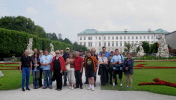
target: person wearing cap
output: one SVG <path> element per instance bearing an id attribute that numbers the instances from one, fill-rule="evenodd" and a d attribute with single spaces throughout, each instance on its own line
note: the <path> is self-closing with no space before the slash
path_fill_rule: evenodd
<path id="1" fill-rule="evenodd" d="M 68 47 L 67 46 L 66 51 L 63 56 L 63 57 L 66 63 L 66 59 L 69 58 L 70 52 L 70 48 Z M 67 71 L 65 71 L 63 72 L 64 76 L 64 86 L 67 86 Z"/>

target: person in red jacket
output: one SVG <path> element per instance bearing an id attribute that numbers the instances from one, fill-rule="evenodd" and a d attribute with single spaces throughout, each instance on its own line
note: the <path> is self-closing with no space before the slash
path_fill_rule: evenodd
<path id="1" fill-rule="evenodd" d="M 79 56 L 79 52 L 77 51 L 76 50 L 75 55 L 74 65 L 75 67 L 75 74 L 76 84 L 76 88 L 78 88 L 83 89 L 82 84 L 82 70 L 83 64 L 82 66 L 83 62 L 83 59 Z"/>
<path id="2" fill-rule="evenodd" d="M 56 56 L 54 56 L 51 64 L 51 69 L 54 73 L 54 76 L 56 80 L 56 84 L 57 86 L 56 90 L 61 91 L 62 89 L 62 72 L 66 70 L 65 66 L 65 62 L 63 57 L 61 55 L 60 57 L 60 52 L 58 49 L 56 52 Z"/>

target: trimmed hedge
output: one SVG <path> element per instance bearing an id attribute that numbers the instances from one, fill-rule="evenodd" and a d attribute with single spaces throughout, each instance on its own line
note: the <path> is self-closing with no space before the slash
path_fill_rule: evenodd
<path id="1" fill-rule="evenodd" d="M 67 48 L 66 47 L 72 48 L 72 45 L 68 44 L 58 41 L 53 41 L 45 38 L 41 38 L 35 35 L 30 34 L 23 32 L 16 31 L 12 30 L 4 29 L 5 28 L 0 28 L 0 54 L 1 58 L 15 56 L 21 56 L 23 53 L 26 48 L 27 50 L 27 45 L 29 42 L 29 38 L 33 38 L 33 48 L 38 48 L 36 49 L 41 50 L 48 49 L 50 52 L 50 43 L 53 43 L 54 47 L 55 50 Z"/>

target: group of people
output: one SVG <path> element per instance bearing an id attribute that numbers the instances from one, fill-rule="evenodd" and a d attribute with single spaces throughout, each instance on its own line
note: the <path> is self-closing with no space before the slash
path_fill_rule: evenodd
<path id="1" fill-rule="evenodd" d="M 118 49 L 114 50 L 116 51 L 111 51 L 110 53 L 106 51 L 106 47 L 102 47 L 102 51 L 98 54 L 96 54 L 96 51 L 93 47 L 89 52 L 88 50 L 83 58 L 83 52 L 81 51 L 76 51 L 73 53 L 70 52 L 70 48 L 66 48 L 65 54 L 63 50 L 58 50 L 55 52 L 56 56 L 49 55 L 49 54 L 48 50 L 41 51 L 43 50 L 38 51 L 35 47 L 34 52 L 35 53 L 31 56 L 32 57 L 28 56 L 29 52 L 28 50 L 25 50 L 24 55 L 21 57 L 20 62 L 20 71 L 22 74 L 22 91 L 25 91 L 25 81 L 26 83 L 26 90 L 30 90 L 29 87 L 29 82 L 30 74 L 32 74 L 33 78 L 33 88 L 36 89 L 42 87 L 42 89 L 46 89 L 47 88 L 52 89 L 52 83 L 55 79 L 56 81 L 56 90 L 60 91 L 62 90 L 62 86 L 67 86 L 67 80 L 69 84 L 69 88 L 73 90 L 73 89 L 78 88 L 83 89 L 82 75 L 84 71 L 85 73 L 85 84 L 89 85 L 87 90 L 91 90 L 94 91 L 96 86 L 96 80 L 97 72 L 100 77 L 101 85 L 103 86 L 109 83 L 116 87 L 117 83 L 118 85 L 116 76 L 118 74 L 120 81 L 120 86 L 122 86 L 122 78 L 123 72 L 126 76 L 126 86 L 127 88 L 132 87 L 132 83 L 133 65 L 134 61 L 131 58 L 131 54 L 127 54 L 127 59 L 124 59 L 123 55 L 119 53 Z M 44 76 L 44 80 L 42 85 L 42 83 L 42 73 Z M 64 82 L 61 81 L 64 80 Z"/>

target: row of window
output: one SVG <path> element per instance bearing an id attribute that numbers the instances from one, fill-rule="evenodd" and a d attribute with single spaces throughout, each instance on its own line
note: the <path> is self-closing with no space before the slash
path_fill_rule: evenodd
<path id="1" fill-rule="evenodd" d="M 110 37 L 103 37 L 104 40 L 112 40 L 117 39 L 115 40 L 121 39 L 125 39 L 123 40 L 130 39 L 154 39 L 154 36 L 116 36 L 112 37 L 108 36 Z M 80 40 L 86 40 L 86 37 L 80 37 Z M 96 39 L 97 40 L 98 38 L 100 41 L 102 37 L 97 37 L 99 38 L 95 37 Z M 92 40 L 92 37 L 88 37 L 88 40 Z"/>
<path id="2" fill-rule="evenodd" d="M 115 41 L 117 42 L 111 42 L 113 43 L 108 42 L 104 42 L 103 45 L 100 41 L 96 46 L 101 46 L 99 47 L 104 46 L 124 46 L 125 44 L 125 42 L 121 42 L 123 41 L 119 42 Z M 93 45 L 92 46 L 93 43 L 92 42 L 88 42 L 88 45 L 86 45 L 86 42 L 80 42 L 80 45 L 89 46 L 87 47 L 92 47 Z M 132 42 L 128 41 L 127 43 L 134 44 L 138 44 L 140 42 L 138 41 L 130 41 Z M 154 41 L 147 41 L 150 43 L 154 43 Z"/>

